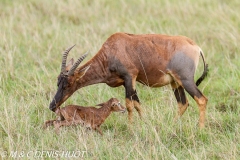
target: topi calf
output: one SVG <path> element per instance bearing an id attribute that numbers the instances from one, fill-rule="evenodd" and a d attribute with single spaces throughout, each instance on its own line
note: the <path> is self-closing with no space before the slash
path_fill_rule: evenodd
<path id="1" fill-rule="evenodd" d="M 121 105 L 119 100 L 115 98 L 111 98 L 109 101 L 96 105 L 97 106 L 101 106 L 100 108 L 90 107 L 85 107 L 74 105 L 69 105 L 65 107 L 61 108 L 59 108 L 56 112 L 59 117 L 58 120 L 50 120 L 45 122 L 45 124 L 44 128 L 45 128 L 51 125 L 55 125 L 54 126 L 57 131 L 61 126 L 65 126 L 76 125 L 80 124 L 90 129 L 92 129 L 98 131 L 102 136 L 102 132 L 100 128 L 101 125 L 109 115 L 113 112 L 125 112 L 126 108 Z"/>

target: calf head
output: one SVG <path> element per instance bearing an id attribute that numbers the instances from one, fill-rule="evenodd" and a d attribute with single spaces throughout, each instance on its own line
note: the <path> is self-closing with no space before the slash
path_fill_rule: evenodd
<path id="1" fill-rule="evenodd" d="M 111 98 L 111 99 L 104 103 L 102 103 L 95 106 L 103 106 L 101 107 L 106 106 L 111 108 L 111 111 L 116 112 L 120 112 L 124 113 L 126 110 L 127 109 L 123 106 L 121 104 L 119 100 L 115 98 Z"/>
<path id="2" fill-rule="evenodd" d="M 123 106 L 121 104 L 119 100 L 115 98 L 111 98 L 109 101 L 109 103 L 111 106 L 112 111 L 116 112 L 120 112 L 124 113 L 126 110 L 127 109 Z"/>

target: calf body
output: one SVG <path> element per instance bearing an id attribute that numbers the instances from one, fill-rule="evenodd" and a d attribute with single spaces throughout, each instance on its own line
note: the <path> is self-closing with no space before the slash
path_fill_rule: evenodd
<path id="1" fill-rule="evenodd" d="M 117 87 L 122 85 L 125 87 L 126 101 L 126 105 L 128 112 L 128 117 L 131 122 L 132 120 L 132 112 L 135 107 L 141 117 L 142 111 L 135 87 L 136 81 L 141 83 L 150 87 L 160 87 L 169 84 L 171 85 L 179 107 L 177 118 L 184 113 L 188 106 L 188 102 L 185 93 L 186 90 L 197 103 L 200 111 L 199 126 L 204 127 L 205 114 L 207 99 L 197 87 L 207 74 L 207 66 L 205 62 L 202 50 L 195 42 L 188 38 L 183 36 L 173 36 L 154 34 L 138 35 L 123 33 L 116 33 L 109 37 L 95 56 L 84 65 L 76 69 L 80 62 L 85 56 L 81 57 L 71 68 L 65 67 L 66 56 L 71 48 L 66 51 L 63 57 L 62 69 L 58 79 L 58 90 L 50 106 L 50 110 L 54 111 L 77 90 L 83 87 L 99 83 L 105 83 L 112 87 Z M 204 64 L 204 72 L 195 85 L 194 78 L 195 71 L 199 61 L 199 57 L 202 57 Z"/>
<path id="2" fill-rule="evenodd" d="M 57 130 L 62 126 L 76 125 L 80 124 L 90 129 L 96 130 L 101 134 L 103 133 L 102 132 L 100 128 L 101 125 L 109 115 L 113 112 L 125 112 L 126 109 L 120 104 L 119 100 L 115 98 L 111 98 L 110 100 L 104 103 L 99 104 L 96 106 L 101 106 L 101 108 L 89 107 L 85 107 L 74 105 L 69 105 L 60 109 L 60 107 L 56 112 L 59 117 L 58 120 L 54 120 L 46 121 L 45 123 L 45 127 L 47 127 L 51 125 L 54 125 L 55 129 Z"/>

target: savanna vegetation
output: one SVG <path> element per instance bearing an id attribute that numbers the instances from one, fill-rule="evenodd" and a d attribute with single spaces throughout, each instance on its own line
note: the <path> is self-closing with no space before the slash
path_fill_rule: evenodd
<path id="1" fill-rule="evenodd" d="M 0 0 L 0 158 L 5 159 L 12 159 L 9 154 L 14 151 L 24 151 L 24 155 L 17 154 L 15 158 L 24 159 L 36 159 L 34 152 L 39 151 L 87 151 L 81 159 L 185 159 L 240 159 L 240 87 L 239 83 L 240 77 L 240 51 L 239 47 L 240 37 L 240 0 L 201 0 L 197 1 L 193 0 L 180 1 L 176 0 L 122 0 L 118 1 L 108 0 L 93 1 L 89 0 L 65 0 L 59 1 L 39 0 Z M 42 126 L 46 120 L 55 119 L 55 114 L 47 109 L 56 91 L 57 77 L 60 71 L 62 52 L 71 45 L 77 44 L 68 57 L 77 58 L 88 49 L 90 54 L 86 59 L 90 59 L 97 52 L 108 37 L 115 32 L 125 32 L 138 34 L 153 33 L 176 35 L 184 35 L 194 40 L 203 49 L 210 71 L 207 78 L 199 87 L 208 98 L 206 126 L 204 130 L 199 130 L 198 125 L 199 112 L 196 102 L 188 95 L 190 106 L 178 122 L 172 122 L 177 110 L 177 103 L 170 86 L 159 88 L 150 88 L 137 83 L 138 94 L 141 101 L 144 113 L 144 118 L 140 120 L 135 110 L 133 124 L 128 124 L 127 114 L 113 113 L 102 126 L 104 137 L 94 132 L 87 132 L 81 126 L 62 128 L 60 134 L 56 134 L 53 127 L 43 131 Z M 80 89 L 63 104 L 75 104 L 88 106 L 103 102 L 112 97 L 119 98 L 124 105 L 125 97 L 124 87 L 111 88 L 104 84 L 99 84 Z M 201 59 L 196 75 L 196 80 L 204 70 Z M 39 156 L 40 159 L 51 159 L 54 157 L 44 156 Z M 34 151 L 27 158 L 26 153 L 30 151 Z"/>

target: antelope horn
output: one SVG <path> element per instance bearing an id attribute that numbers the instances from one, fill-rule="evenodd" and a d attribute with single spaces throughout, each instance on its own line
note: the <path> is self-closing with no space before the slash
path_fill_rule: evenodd
<path id="1" fill-rule="evenodd" d="M 70 70 L 69 69 L 68 75 L 73 75 L 74 72 L 81 62 L 85 59 L 88 54 L 89 51 L 88 51 L 78 59 L 74 64 Z"/>
<path id="2" fill-rule="evenodd" d="M 65 50 L 62 57 L 62 61 L 61 72 L 64 72 L 66 67 L 66 62 L 69 51 L 73 48 L 76 44 L 71 47 Z"/>

